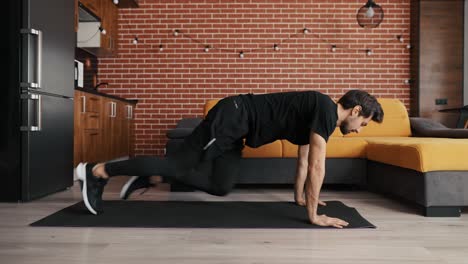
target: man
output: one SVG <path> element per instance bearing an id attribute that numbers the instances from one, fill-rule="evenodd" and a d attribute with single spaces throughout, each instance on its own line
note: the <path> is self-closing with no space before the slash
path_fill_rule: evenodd
<path id="1" fill-rule="evenodd" d="M 295 190 L 295 200 L 300 205 L 306 206 L 310 222 L 317 225 L 341 228 L 348 225 L 344 220 L 317 214 L 319 195 L 325 173 L 326 142 L 337 126 L 343 134 L 358 132 L 371 121 L 383 122 L 383 111 L 376 99 L 365 91 L 353 90 L 348 92 L 336 103 L 329 97 L 319 92 L 311 91 L 276 93 L 256 95 L 249 94 L 228 97 L 221 100 L 210 110 L 205 118 L 184 141 L 180 149 L 166 158 L 142 157 L 117 162 L 94 164 L 79 164 L 75 171 L 82 184 L 82 192 L 85 204 L 89 211 L 94 214 L 102 212 L 102 192 L 109 177 L 121 175 L 136 175 L 141 178 L 153 175 L 160 175 L 214 195 L 225 195 L 231 191 L 236 181 L 243 143 L 255 148 L 279 139 L 285 139 L 299 146 Z M 130 185 L 138 182 L 133 180 Z"/>

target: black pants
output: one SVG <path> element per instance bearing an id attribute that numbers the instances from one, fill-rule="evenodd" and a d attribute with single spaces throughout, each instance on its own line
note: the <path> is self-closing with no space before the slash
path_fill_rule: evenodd
<path id="1" fill-rule="evenodd" d="M 239 166 L 243 145 L 242 138 L 248 133 L 248 120 L 246 110 L 240 98 L 236 96 L 223 99 L 209 112 L 205 118 L 184 141 L 182 145 L 172 154 L 164 158 L 152 157 L 142 157 L 116 162 L 106 163 L 105 170 L 109 176 L 125 175 L 130 176 L 136 175 L 146 177 L 154 175 L 158 175 L 169 178 L 214 195 L 225 195 L 231 191 L 237 181 L 239 170 Z"/>

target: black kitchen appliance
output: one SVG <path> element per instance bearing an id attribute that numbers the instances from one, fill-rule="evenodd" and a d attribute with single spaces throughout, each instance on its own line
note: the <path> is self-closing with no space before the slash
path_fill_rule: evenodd
<path id="1" fill-rule="evenodd" d="M 0 131 L 0 176 L 1 182 L 0 201 L 27 201 L 53 193 L 73 185 L 73 112 L 74 80 L 74 52 L 76 40 L 76 34 L 74 30 L 74 0 L 6 0 L 8 23 L 7 42 L 8 47 L 7 58 L 7 83 L 0 98 L 0 109 L 5 117 Z"/>

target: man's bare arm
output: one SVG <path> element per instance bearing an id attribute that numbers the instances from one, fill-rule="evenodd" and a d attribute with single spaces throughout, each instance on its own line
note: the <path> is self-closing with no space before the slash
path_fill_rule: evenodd
<path id="1" fill-rule="evenodd" d="M 308 168 L 309 148 L 311 147 L 308 145 L 300 145 L 298 148 L 298 155 L 296 171 L 295 182 L 295 191 L 294 196 L 296 204 L 302 206 L 306 206 L 306 202 L 304 192 L 305 182 L 307 178 Z M 318 204 L 324 206 L 327 204 L 319 200 Z"/>
<path id="2" fill-rule="evenodd" d="M 308 172 L 306 182 L 306 201 L 309 220 L 314 224 L 322 226 L 333 226 L 339 228 L 341 228 L 348 225 L 348 223 L 340 219 L 327 217 L 326 215 L 318 215 L 317 211 L 319 199 L 319 195 L 325 174 L 326 145 L 326 142 L 323 137 L 311 131 L 310 138 L 310 144 L 308 162 Z"/>

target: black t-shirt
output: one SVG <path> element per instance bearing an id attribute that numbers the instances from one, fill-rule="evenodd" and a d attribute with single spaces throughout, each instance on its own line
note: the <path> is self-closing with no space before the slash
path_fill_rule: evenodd
<path id="1" fill-rule="evenodd" d="M 313 91 L 303 91 L 299 92 L 288 92 L 253 95 L 253 94 L 240 95 L 246 105 L 249 118 L 249 132 L 246 137 L 246 145 L 253 147 L 257 147 L 274 141 L 280 139 L 285 139 L 294 144 L 301 145 L 309 144 L 310 136 L 310 132 L 313 131 L 321 136 L 327 141 L 329 137 L 335 129 L 338 118 L 337 113 L 337 106 L 331 98 L 319 92 Z"/>

